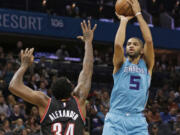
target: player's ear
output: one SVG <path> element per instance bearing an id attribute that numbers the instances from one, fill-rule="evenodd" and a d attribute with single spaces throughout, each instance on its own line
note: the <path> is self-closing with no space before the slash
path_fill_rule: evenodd
<path id="1" fill-rule="evenodd" d="M 142 48 L 140 52 L 142 56 L 144 53 L 144 48 Z"/>

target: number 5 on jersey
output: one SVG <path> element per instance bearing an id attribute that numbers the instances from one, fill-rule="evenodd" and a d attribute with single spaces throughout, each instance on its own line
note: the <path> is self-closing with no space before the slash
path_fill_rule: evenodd
<path id="1" fill-rule="evenodd" d="M 130 76 L 130 85 L 129 89 L 134 90 L 139 90 L 140 88 L 140 81 L 141 77 L 139 76 Z"/>
<path id="2" fill-rule="evenodd" d="M 68 125 L 67 126 L 64 134 L 62 134 L 62 124 L 60 123 L 54 123 L 51 128 L 53 130 L 51 130 L 54 134 L 55 135 L 74 135 L 74 124 L 72 123 L 68 123 Z"/>

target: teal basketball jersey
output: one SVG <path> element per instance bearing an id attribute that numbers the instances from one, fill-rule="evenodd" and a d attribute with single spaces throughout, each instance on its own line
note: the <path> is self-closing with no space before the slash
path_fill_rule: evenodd
<path id="1" fill-rule="evenodd" d="M 148 72 L 148 70 L 145 61 L 142 59 L 140 59 L 138 64 L 134 64 L 129 61 L 128 58 L 126 60 L 120 69 L 114 74 L 113 75 L 114 82 L 114 86 L 112 90 L 110 101 L 110 112 L 114 112 L 116 113 L 120 112 L 139 113 L 143 111 L 145 107 L 148 97 L 148 90 L 150 85 L 151 77 Z"/>

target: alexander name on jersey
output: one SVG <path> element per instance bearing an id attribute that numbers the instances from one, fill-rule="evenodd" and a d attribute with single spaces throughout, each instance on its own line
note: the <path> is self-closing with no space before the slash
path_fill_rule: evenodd
<path id="1" fill-rule="evenodd" d="M 57 119 L 60 118 L 71 118 L 75 121 L 79 116 L 77 113 L 71 110 L 57 110 L 53 112 L 54 113 L 49 114 L 49 118 L 50 118 L 52 122 Z"/>
<path id="2" fill-rule="evenodd" d="M 124 72 L 132 72 L 136 73 L 145 74 L 145 72 L 143 68 L 140 68 L 136 65 L 131 65 L 129 66 L 128 66 L 124 68 Z"/>

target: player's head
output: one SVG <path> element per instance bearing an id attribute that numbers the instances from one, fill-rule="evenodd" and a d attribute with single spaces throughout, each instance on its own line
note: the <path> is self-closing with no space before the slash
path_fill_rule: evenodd
<path id="1" fill-rule="evenodd" d="M 60 100 L 62 99 L 66 99 L 70 97 L 71 95 L 72 89 L 73 91 L 73 86 L 71 82 L 68 78 L 64 77 L 59 77 L 61 78 L 58 78 L 53 82 L 51 87 L 52 93 L 55 98 L 59 100 L 60 98 Z"/>
<path id="2" fill-rule="evenodd" d="M 143 55 L 144 44 L 143 44 L 142 40 L 138 39 L 140 38 L 132 37 L 134 38 L 130 38 L 127 43 L 126 48 L 126 52 L 127 56 L 132 58 L 136 58 L 142 55 Z"/>

